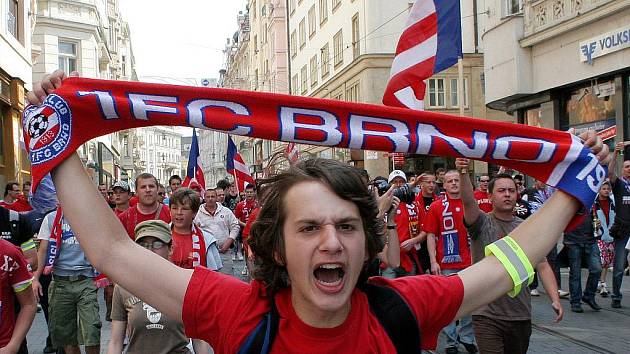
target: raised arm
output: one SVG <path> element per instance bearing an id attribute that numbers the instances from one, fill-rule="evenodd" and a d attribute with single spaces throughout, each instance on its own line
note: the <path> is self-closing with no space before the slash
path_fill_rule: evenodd
<path id="1" fill-rule="evenodd" d="M 622 141 L 615 144 L 615 148 L 613 154 L 613 155 L 608 165 L 608 177 L 611 183 L 615 182 L 617 178 L 616 167 L 617 158 L 624 149 L 626 143 Z"/>
<path id="2" fill-rule="evenodd" d="M 542 207 L 539 211 L 531 216 L 509 235 L 518 243 L 532 265 L 540 262 L 555 244 L 566 226 L 581 206 L 575 198 L 561 191 L 557 191 Z M 489 256 L 476 264 L 459 273 L 464 286 L 464 298 L 458 313 L 458 317 L 468 314 L 477 308 L 505 294 L 513 288 L 513 282 L 505 269 L 495 256 Z M 581 136 L 585 141 L 585 146 L 589 147 L 596 154 L 602 164 L 607 164 L 610 157 L 607 149 L 592 130 Z"/>
<path id="3" fill-rule="evenodd" d="M 482 211 L 480 209 L 474 196 L 473 186 L 468 173 L 468 169 L 470 160 L 465 158 L 456 158 L 455 165 L 460 174 L 460 194 L 464 208 L 464 220 L 466 225 L 471 225 L 475 223 Z"/>
<path id="4" fill-rule="evenodd" d="M 105 202 L 88 177 L 78 156 L 74 154 L 53 170 L 52 175 L 64 213 L 89 260 L 101 272 L 107 274 L 110 279 L 144 301 L 153 305 L 168 316 L 180 322 L 183 300 L 192 271 L 180 268 L 157 255 L 135 244 L 128 236 L 121 223 Z"/>
<path id="5" fill-rule="evenodd" d="M 92 265 L 105 274 L 114 282 L 120 285 L 144 301 L 151 304 L 171 318 L 181 322 L 183 300 L 192 271 L 179 268 L 161 257 L 135 244 L 129 237 L 118 219 L 105 202 L 87 175 L 78 156 L 74 154 L 65 160 L 52 171 L 52 176 L 64 214 Z M 65 74 L 59 70 L 50 75 L 46 75 L 40 83 L 36 83 L 28 96 L 29 103 L 40 104 L 46 96 L 60 86 Z"/>

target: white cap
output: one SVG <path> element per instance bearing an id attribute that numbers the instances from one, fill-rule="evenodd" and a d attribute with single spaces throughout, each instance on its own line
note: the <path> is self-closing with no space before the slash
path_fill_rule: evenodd
<path id="1" fill-rule="evenodd" d="M 400 177 L 401 178 L 406 182 L 408 181 L 404 172 L 400 170 L 393 170 L 389 175 L 388 179 L 388 183 L 391 183 L 396 177 Z"/>

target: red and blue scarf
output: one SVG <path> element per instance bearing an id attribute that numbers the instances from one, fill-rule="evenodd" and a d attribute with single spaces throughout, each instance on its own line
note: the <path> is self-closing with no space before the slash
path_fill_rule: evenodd
<path id="1" fill-rule="evenodd" d="M 463 117 L 439 113 L 376 105 L 306 97 L 218 88 L 205 88 L 134 82 L 110 81 L 80 78 L 68 78 L 63 82 L 63 86 L 47 97 L 42 106 L 30 106 L 25 109 L 23 122 L 25 141 L 32 164 L 33 189 L 36 188 L 42 177 L 88 140 L 110 133 L 131 128 L 156 125 L 185 126 L 222 131 L 226 133 L 286 142 L 346 148 L 471 158 L 509 167 L 531 176 L 574 196 L 586 206 L 591 206 L 607 171 L 577 137 L 564 132 L 509 123 Z"/>

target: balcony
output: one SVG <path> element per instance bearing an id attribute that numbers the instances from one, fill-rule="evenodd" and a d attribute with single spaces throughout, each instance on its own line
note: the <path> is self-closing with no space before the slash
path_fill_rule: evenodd
<path id="1" fill-rule="evenodd" d="M 533 0 L 526 2 L 523 9 L 524 15 L 524 37 L 521 42 L 521 46 L 526 47 L 534 45 L 548 39 L 573 30 L 592 22 L 611 15 L 625 8 L 630 7 L 630 0 Z"/>

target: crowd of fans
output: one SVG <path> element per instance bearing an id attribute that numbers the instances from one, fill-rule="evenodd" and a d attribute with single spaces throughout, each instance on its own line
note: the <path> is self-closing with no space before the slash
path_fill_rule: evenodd
<path id="1" fill-rule="evenodd" d="M 538 296 L 537 281 L 528 288 L 504 270 L 534 268 L 549 298 L 557 322 L 565 313 L 559 297 L 569 295 L 571 312 L 582 313 L 582 303 L 599 312 L 598 296 L 611 298 L 611 308 L 621 307 L 621 289 L 630 233 L 630 160 L 623 163 L 620 176 L 601 141 L 590 132 L 583 136 L 585 143 L 609 168 L 609 181 L 602 186 L 594 206 L 581 211 L 573 198 L 536 181 L 531 188 L 525 188 L 525 178 L 511 170 L 478 176 L 475 190 L 467 159 L 456 158 L 453 169 L 439 169 L 415 175 L 394 169 L 387 177 L 369 178 L 366 172 L 332 160 L 308 159 L 241 191 L 226 180 L 204 191 L 197 185 L 182 188 L 180 176 L 171 176 L 165 189 L 151 173 L 137 175 L 133 190 L 125 180 L 94 188 L 76 155 L 65 160 L 32 196 L 26 184 L 7 183 L 0 211 L 0 344 L 0 353 L 28 353 L 26 336 L 40 303 L 49 327 L 46 352 L 81 353 L 101 352 L 101 321 L 97 296 L 99 287 L 104 289 L 107 321 L 113 321 L 107 353 L 208 353 L 211 347 L 220 353 L 281 352 L 385 352 L 416 353 L 436 346 L 439 332 L 445 334 L 447 354 L 458 353 L 462 345 L 468 353 L 527 353 L 532 327 L 531 296 Z M 489 251 L 508 244 L 520 254 L 510 262 L 489 256 Z M 583 222 L 563 235 L 563 249 L 558 253 L 555 242 L 576 212 Z M 570 267 L 568 294 L 561 290 L 559 267 Z M 601 269 L 613 266 L 610 292 Z M 588 281 L 582 290 L 581 267 L 588 268 Z M 243 273 L 235 272 L 235 262 L 244 262 Z M 618 144 L 613 154 L 618 155 L 624 144 Z M 58 194 L 50 193 L 53 179 Z"/>

